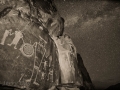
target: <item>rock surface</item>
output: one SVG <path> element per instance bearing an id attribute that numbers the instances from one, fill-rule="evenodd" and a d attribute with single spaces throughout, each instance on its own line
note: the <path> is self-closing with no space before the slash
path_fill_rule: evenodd
<path id="1" fill-rule="evenodd" d="M 65 51 L 69 51 L 70 53 L 65 54 L 63 58 L 65 59 L 61 64 L 60 62 L 60 58 L 61 56 L 59 50 L 61 50 L 53 38 L 54 37 L 60 38 L 59 37 L 59 36 L 64 37 L 61 40 L 62 44 L 65 39 L 69 41 L 70 38 L 67 35 L 67 39 L 64 35 L 62 36 L 64 25 L 63 26 L 64 21 L 60 16 L 53 1 L 49 0 L 17 0 L 19 1 L 13 0 L 0 0 L 0 32 L 1 30 L 0 37 L 0 65 L 0 84 L 8 86 L 16 87 L 18 88 L 30 90 L 46 90 L 50 88 L 50 90 L 55 90 L 54 86 L 65 86 L 74 88 L 74 90 L 79 90 L 74 86 L 85 86 L 86 90 L 93 90 L 93 88 L 91 89 L 92 85 L 92 83 L 86 69 L 85 68 L 82 61 L 79 62 L 79 56 L 77 59 L 75 47 L 69 43 L 73 42 L 71 41 L 68 43 L 62 45 L 62 47 Z M 65 74 L 65 70 L 70 70 L 69 73 L 71 74 L 70 77 L 66 77 L 69 79 L 63 78 L 63 74 L 67 75 L 69 74 Z M 67 60 L 66 63 L 67 66 L 63 65 L 65 60 Z M 71 63 L 72 62 L 74 64 L 68 64 L 69 62 Z M 63 66 L 65 67 L 65 69 L 60 67 Z M 66 90 L 65 88 L 63 89 L 59 89 L 62 90 Z M 53 22 L 48 22 L 51 21 Z M 68 67 L 71 66 L 70 68 Z M 77 61 L 78 58 L 78 62 Z"/>
<path id="2" fill-rule="evenodd" d="M 87 71 L 85 67 L 81 56 L 79 55 L 81 54 L 77 54 L 77 56 L 79 71 L 80 69 L 82 74 L 83 80 L 83 86 L 85 89 L 86 90 L 94 90 L 94 87 L 88 72 Z"/>
<path id="3" fill-rule="evenodd" d="M 55 44 L 49 35 L 46 29 L 42 24 L 41 22 L 34 21 L 34 19 L 33 18 L 29 18 L 27 10 L 29 10 L 31 9 L 25 6 L 29 5 L 25 2 L 22 2 L 22 0 L 19 1 L 15 3 L 24 3 L 21 5 L 19 4 L 15 7 L 10 8 L 6 7 L 7 8 L 1 11 L 0 26 L 1 30 L 0 28 L 1 33 L 0 36 L 1 41 L 0 48 L 0 63 L 1 61 L 0 70 L 0 74 L 1 78 L 0 79 L 0 83 L 3 84 L 20 88 L 33 88 L 33 86 L 35 90 L 45 90 L 53 85 L 57 85 L 58 84 L 59 76 L 59 67 L 58 60 L 57 49 Z"/>

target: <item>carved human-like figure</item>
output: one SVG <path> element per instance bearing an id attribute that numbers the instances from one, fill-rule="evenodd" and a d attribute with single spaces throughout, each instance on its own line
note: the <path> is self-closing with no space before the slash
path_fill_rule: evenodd
<path id="1" fill-rule="evenodd" d="M 2 4 L 5 4 L 6 0 L 0 0 L 1 5 Z"/>
<path id="2" fill-rule="evenodd" d="M 9 45 L 8 43 L 9 46 L 14 45 L 15 45 L 14 48 L 15 49 L 17 49 L 17 45 L 21 38 L 23 38 L 23 35 L 21 31 L 15 31 L 15 36 L 13 40 Z"/>
<path id="3" fill-rule="evenodd" d="M 46 70 L 47 65 L 47 61 L 45 61 L 44 64 L 44 70 Z"/>
<path id="4" fill-rule="evenodd" d="M 45 73 L 43 72 L 41 72 L 41 79 L 44 79 L 45 75 Z"/>
<path id="5" fill-rule="evenodd" d="M 1 43 L 0 44 L 3 45 L 4 45 L 5 41 L 8 36 L 13 34 L 12 31 L 12 29 L 8 29 L 10 30 L 5 30 L 3 37 L 1 40 Z"/>
<path id="6" fill-rule="evenodd" d="M 46 80 L 51 80 L 53 83 L 53 73 L 54 73 L 53 69 L 50 69 L 48 75 L 48 79 Z"/>

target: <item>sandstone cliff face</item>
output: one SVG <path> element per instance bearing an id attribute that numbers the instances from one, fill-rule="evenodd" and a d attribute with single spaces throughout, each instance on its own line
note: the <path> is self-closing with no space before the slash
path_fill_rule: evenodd
<path id="1" fill-rule="evenodd" d="M 1 4 L 0 5 L 1 9 L 0 16 L 0 49 L 0 80 L 0 84 L 19 88 L 24 89 L 24 88 L 30 90 L 46 90 L 50 88 L 52 88 L 49 90 L 56 90 L 55 86 L 64 86 L 71 87 L 70 86 L 75 89 L 74 90 L 79 90 L 76 88 L 76 89 L 73 87 L 78 87 L 83 86 L 83 82 L 87 82 L 85 85 L 90 88 L 87 84 L 88 83 L 92 84 L 89 76 L 85 68 L 82 68 L 83 66 L 82 62 L 77 62 L 76 50 L 73 44 L 71 44 L 72 40 L 68 43 L 63 44 L 64 39 L 65 41 L 65 36 L 61 36 L 63 32 L 63 26 L 64 28 L 63 22 L 64 22 L 58 13 L 53 1 L 49 0 L 43 1 L 45 0 L 17 0 L 19 1 L 13 0 L 0 0 Z M 61 40 L 62 45 L 61 45 L 65 52 L 62 63 L 60 63 L 60 60 L 61 54 L 57 51 L 61 50 L 53 38 L 53 37 L 57 37 L 56 38 Z M 65 74 L 65 70 L 69 70 L 70 77 L 64 78 L 62 76 L 67 77 L 63 75 L 63 74 L 68 75 L 67 73 Z M 65 65 L 63 65 L 66 59 L 66 64 L 69 68 L 68 67 L 67 69 Z M 68 42 L 70 38 L 68 37 L 66 38 L 67 42 Z M 77 64 L 77 63 L 80 64 L 80 68 L 78 68 Z M 59 89 L 62 90 L 66 90 L 64 87 L 63 89 Z M 62 39 L 58 36 L 64 37 Z M 47 22 L 50 21 L 52 22 Z M 90 90 L 92 89 L 87 89 Z"/>

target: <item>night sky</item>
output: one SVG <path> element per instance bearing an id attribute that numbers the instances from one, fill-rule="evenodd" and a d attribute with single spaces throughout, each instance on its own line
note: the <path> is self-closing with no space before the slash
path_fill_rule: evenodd
<path id="1" fill-rule="evenodd" d="M 71 37 L 77 49 L 77 52 L 80 53 L 83 59 L 84 64 L 88 71 L 92 80 L 92 81 L 96 88 L 107 88 L 108 86 L 120 83 L 120 2 L 107 1 L 103 0 L 104 1 L 99 1 L 91 0 L 93 1 L 75 0 L 55 0 L 55 2 L 59 11 L 61 15 L 65 20 L 65 33 L 69 34 Z"/>

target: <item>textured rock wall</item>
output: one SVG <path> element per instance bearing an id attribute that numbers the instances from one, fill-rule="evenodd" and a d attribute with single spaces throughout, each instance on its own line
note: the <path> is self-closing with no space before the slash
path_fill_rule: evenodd
<path id="1" fill-rule="evenodd" d="M 57 85 L 59 80 L 59 65 L 56 45 L 55 44 L 49 35 L 46 28 L 42 25 L 43 24 L 36 19 L 38 18 L 30 18 L 30 15 L 28 11 L 26 11 L 31 9 L 25 6 L 29 6 L 27 3 L 21 0 L 20 2 L 18 1 L 17 3 L 24 3 L 21 5 L 19 4 L 15 6 L 17 7 L 10 6 L 13 8 L 8 9 L 6 5 L 2 7 L 6 8 L 6 10 L 2 10 L 1 14 L 0 23 L 0 29 L 1 32 L 0 37 L 1 41 L 0 48 L 0 63 L 1 61 L 0 70 L 0 75 L 1 75 L 0 79 L 0 83 L 8 86 L 12 86 L 22 88 L 33 88 L 36 90 L 45 90 L 49 88 L 53 85 Z"/>
<path id="2" fill-rule="evenodd" d="M 70 87 L 74 89 L 75 90 L 79 90 L 75 87 L 80 86 L 85 86 L 87 90 L 91 90 L 92 83 L 88 74 L 82 62 L 79 62 L 79 57 L 78 59 L 76 53 L 76 49 L 72 41 L 68 35 L 63 35 L 64 27 L 64 20 L 59 14 L 53 1 L 49 0 L 43 1 L 45 0 L 17 0 L 19 1 L 13 0 L 0 0 L 0 12 L 0 32 L 1 30 L 0 37 L 0 65 L 0 84 L 1 84 L 14 87 L 22 88 L 26 88 L 29 90 L 46 90 L 50 88 L 52 88 L 49 90 L 54 90 L 55 86 L 62 87 Z M 65 90 L 67 89 L 63 88 L 59 90 Z M 80 64 L 80 69 L 79 67 Z"/>

